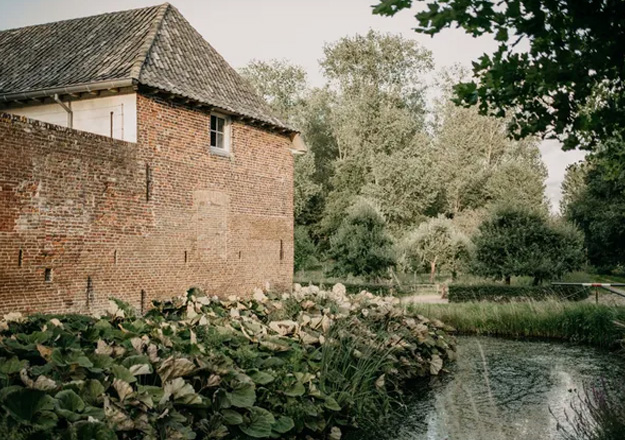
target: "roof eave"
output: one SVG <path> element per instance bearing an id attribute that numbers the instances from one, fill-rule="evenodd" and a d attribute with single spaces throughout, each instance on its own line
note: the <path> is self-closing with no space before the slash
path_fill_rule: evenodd
<path id="1" fill-rule="evenodd" d="M 123 79 L 111 80 L 59 87 L 19 92 L 0 94 L 0 103 L 4 103 L 28 100 L 52 96 L 56 94 L 61 95 L 73 94 L 106 90 L 117 89 L 128 87 L 134 87 L 137 81 L 131 78 Z"/>
<path id="2" fill-rule="evenodd" d="M 181 103 L 185 105 L 191 105 L 199 109 L 203 109 L 214 110 L 229 115 L 236 116 L 243 122 L 269 129 L 288 135 L 292 138 L 300 133 L 299 131 L 286 125 L 279 125 L 267 120 L 257 118 L 250 115 L 224 108 L 206 101 L 184 95 L 166 90 L 146 84 L 140 84 L 139 91 L 149 95 L 155 95 L 160 96 L 168 100 Z"/>

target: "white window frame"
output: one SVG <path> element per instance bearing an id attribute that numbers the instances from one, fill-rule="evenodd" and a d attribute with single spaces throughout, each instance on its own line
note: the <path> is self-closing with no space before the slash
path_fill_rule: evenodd
<path id="1" fill-rule="evenodd" d="M 232 149 L 231 146 L 231 118 L 227 115 L 221 113 L 215 112 L 210 113 L 208 132 L 209 130 L 209 144 L 211 153 L 219 155 L 230 155 Z M 223 148 L 216 146 L 212 145 L 212 134 L 215 133 L 217 137 L 218 132 L 216 128 L 213 130 L 212 121 L 213 117 L 219 118 L 224 120 L 223 134 Z"/>

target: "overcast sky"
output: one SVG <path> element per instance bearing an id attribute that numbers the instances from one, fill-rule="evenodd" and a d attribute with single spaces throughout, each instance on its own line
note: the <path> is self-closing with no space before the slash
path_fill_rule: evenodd
<path id="1" fill-rule="evenodd" d="M 235 67 L 241 67 L 253 59 L 283 58 L 306 68 L 312 85 L 318 85 L 322 82 L 318 61 L 322 56 L 323 45 L 347 35 L 366 32 L 370 29 L 385 32 L 399 33 L 408 38 L 414 39 L 433 52 L 436 67 L 440 68 L 457 63 L 469 66 L 471 61 L 494 48 L 494 42 L 488 38 L 475 39 L 458 30 L 449 30 L 432 38 L 417 34 L 411 29 L 415 26 L 414 11 L 404 11 L 391 19 L 372 15 L 370 6 L 375 0 L 170 0 L 191 24 Z M 157 4 L 155 0 L 0 0 L 0 30 Z M 545 142 L 540 148 L 549 171 L 547 192 L 555 212 L 560 198 L 560 186 L 566 165 L 582 158 L 582 152 L 562 152 L 556 142 Z"/>

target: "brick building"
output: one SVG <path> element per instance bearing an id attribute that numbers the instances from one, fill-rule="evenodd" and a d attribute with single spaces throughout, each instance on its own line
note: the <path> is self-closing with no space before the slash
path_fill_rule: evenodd
<path id="1" fill-rule="evenodd" d="M 290 289 L 293 267 L 293 154 L 306 150 L 298 134 L 270 112 L 267 106 L 209 44 L 199 35 L 173 6 L 164 5 L 10 30 L 0 31 L 0 281 L 0 313 L 11 311 L 84 312 L 101 310 L 111 295 L 123 299 L 140 309 L 148 306 L 150 299 L 175 296 L 193 285 L 219 295 L 250 293 L 255 286 Z"/>

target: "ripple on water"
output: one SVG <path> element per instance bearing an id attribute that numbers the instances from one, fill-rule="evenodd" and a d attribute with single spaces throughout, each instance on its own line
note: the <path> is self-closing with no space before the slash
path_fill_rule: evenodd
<path id="1" fill-rule="evenodd" d="M 561 414 L 575 398 L 572 390 L 581 389 L 584 383 L 604 379 L 608 381 L 621 379 L 625 371 L 624 363 L 621 357 L 589 348 L 560 343 L 515 341 L 485 337 L 458 337 L 458 362 L 453 366 L 451 375 L 434 379 L 411 399 L 405 412 L 384 429 L 384 433 L 376 433 L 367 439 L 394 440 L 499 440 L 544 439 L 557 438 L 555 418 L 549 412 L 550 407 L 555 414 Z M 354 433 L 348 438 L 354 440 L 366 438 L 360 433 Z"/>

